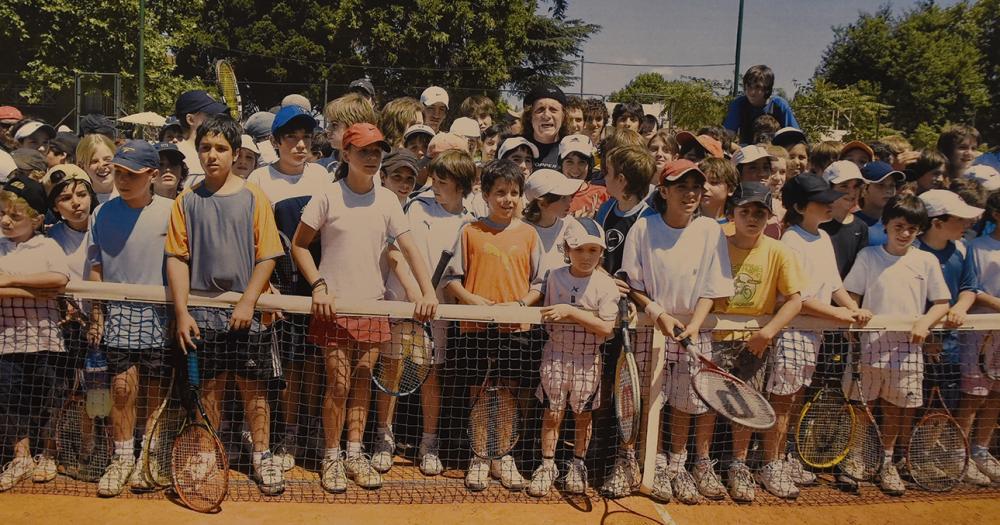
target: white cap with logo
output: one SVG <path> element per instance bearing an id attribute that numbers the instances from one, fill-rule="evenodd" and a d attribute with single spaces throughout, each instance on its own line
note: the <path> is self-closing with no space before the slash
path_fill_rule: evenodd
<path id="1" fill-rule="evenodd" d="M 540 169 L 533 172 L 526 181 L 524 191 L 525 197 L 529 202 L 548 194 L 552 194 L 564 196 L 573 195 L 579 190 L 584 181 L 577 179 L 571 179 L 556 170 L 548 169 Z"/>
<path id="2" fill-rule="evenodd" d="M 919 198 L 923 201 L 928 213 L 928 216 L 932 218 L 944 215 L 949 215 L 964 219 L 973 219 L 980 216 L 984 211 L 982 208 L 971 206 L 964 202 L 958 194 L 947 190 L 933 189 L 920 194 Z"/>
<path id="3" fill-rule="evenodd" d="M 862 175 L 859 167 L 854 162 L 847 160 L 840 160 L 832 163 L 824 171 L 822 176 L 824 180 L 828 182 L 832 185 L 838 184 L 852 180 L 859 180 L 863 183 L 866 182 Z"/>
<path id="4" fill-rule="evenodd" d="M 593 219 L 585 217 L 567 219 L 567 225 L 564 234 L 564 240 L 570 248 L 576 248 L 588 244 L 594 244 L 606 249 L 605 235 L 602 227 Z"/>
<path id="5" fill-rule="evenodd" d="M 425 107 L 429 107 L 437 103 L 442 103 L 447 109 L 449 106 L 449 95 L 443 88 L 436 86 L 431 86 L 423 91 L 420 97 L 420 101 Z"/>

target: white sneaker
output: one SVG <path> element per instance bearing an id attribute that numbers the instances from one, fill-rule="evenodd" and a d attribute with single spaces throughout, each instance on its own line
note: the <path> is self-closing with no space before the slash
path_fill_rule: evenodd
<path id="1" fill-rule="evenodd" d="M 673 497 L 672 480 L 669 472 L 666 466 L 657 465 L 655 469 L 653 482 L 650 495 L 654 498 L 665 503 L 670 501 Z"/>
<path id="2" fill-rule="evenodd" d="M 565 489 L 568 493 L 575 494 L 582 494 L 586 492 L 587 488 L 587 482 L 588 476 L 586 466 L 573 460 L 570 464 L 569 469 L 564 481 L 565 485 Z"/>
<path id="3" fill-rule="evenodd" d="M 600 490 L 602 494 L 606 497 L 614 499 L 621 498 L 630 495 L 635 489 L 635 477 L 633 473 L 638 471 L 638 467 L 634 458 L 630 458 L 624 455 L 619 455 L 616 459 L 611 474 L 607 477 Z"/>
<path id="4" fill-rule="evenodd" d="M 295 467 L 296 461 L 297 446 L 295 444 L 296 440 L 296 436 L 285 434 L 274 448 L 273 454 L 283 471 L 287 472 L 291 470 Z"/>
<path id="5" fill-rule="evenodd" d="M 281 494 L 285 490 L 284 481 L 284 471 L 279 461 L 271 452 L 267 451 L 263 455 L 259 464 L 254 466 L 254 476 L 257 483 L 262 494 L 269 496 Z"/>
<path id="6" fill-rule="evenodd" d="M 982 487 L 991 485 L 992 481 L 987 475 L 982 472 L 974 461 L 968 461 L 962 480 L 966 483 Z"/>
<path id="7" fill-rule="evenodd" d="M 749 467 L 743 462 L 734 460 L 731 464 L 728 473 L 729 494 L 732 500 L 738 502 L 752 502 L 755 498 L 755 483 Z"/>
<path id="8" fill-rule="evenodd" d="M 363 454 L 359 454 L 352 457 L 350 455 L 345 463 L 347 477 L 351 479 L 360 487 L 367 489 L 379 489 L 382 485 L 382 478 L 380 473 L 373 467 L 368 459 Z"/>
<path id="9" fill-rule="evenodd" d="M 35 465 L 34 461 L 29 457 L 19 457 L 14 459 L 5 465 L 0 473 L 0 492 L 6 491 L 12 488 L 22 481 L 32 476 Z"/>
<path id="10" fill-rule="evenodd" d="M 972 460 L 981 472 L 987 476 L 994 482 L 1000 481 L 1000 462 L 988 452 L 972 456 Z"/>
<path id="11" fill-rule="evenodd" d="M 490 462 L 481 458 L 473 457 L 470 462 L 465 479 L 465 485 L 469 490 L 478 492 L 484 490 L 489 486 L 490 480 Z"/>
<path id="12" fill-rule="evenodd" d="M 421 458 L 419 468 L 420 472 L 426 476 L 435 476 L 441 474 L 444 470 L 443 464 L 440 460 L 436 443 L 429 446 L 421 445 L 419 453 Z"/>
<path id="13" fill-rule="evenodd" d="M 792 454 L 788 453 L 784 462 L 786 471 L 789 476 L 794 483 L 799 486 L 810 486 L 817 484 L 817 477 L 813 472 L 806 470 L 800 460 Z"/>
<path id="14" fill-rule="evenodd" d="M 35 483 L 45 483 L 55 479 L 57 472 L 57 465 L 55 459 L 45 454 L 41 454 L 34 457 L 35 465 L 32 472 L 32 481 Z"/>
<path id="15" fill-rule="evenodd" d="M 698 491 L 702 496 L 710 500 L 721 500 L 725 498 L 726 490 L 724 486 L 714 470 L 715 460 L 702 459 L 696 462 L 693 467 L 691 473 Z"/>
<path id="16" fill-rule="evenodd" d="M 757 472 L 756 479 L 768 492 L 780 498 L 787 499 L 794 499 L 798 497 L 799 491 L 785 469 L 785 463 L 781 460 L 776 460 L 767 464 Z"/>
<path id="17" fill-rule="evenodd" d="M 509 490 L 515 491 L 519 491 L 524 489 L 526 482 L 522 475 L 520 474 L 515 461 L 513 457 L 509 454 L 504 456 L 499 460 L 495 460 L 491 462 L 490 471 L 493 477 L 500 480 L 502 485 Z"/>
<path id="18" fill-rule="evenodd" d="M 549 493 L 555 480 L 558 476 L 558 471 L 554 463 L 547 465 L 543 462 L 534 472 L 532 476 L 531 481 L 528 485 L 527 490 L 528 494 L 534 497 L 543 497 Z"/>
<path id="19" fill-rule="evenodd" d="M 387 433 L 381 438 L 377 438 L 374 443 L 371 463 L 372 467 L 380 473 L 385 473 L 389 471 L 393 464 L 393 458 L 395 450 L 395 446 L 394 439 L 391 433 Z"/>
<path id="20" fill-rule="evenodd" d="M 895 466 L 890 462 L 885 462 L 878 475 L 879 479 L 879 485 L 882 491 L 888 495 L 895 496 L 902 496 L 905 492 L 905 486 Z"/>
<path id="21" fill-rule="evenodd" d="M 342 493 L 346 491 L 347 487 L 347 478 L 343 457 L 338 457 L 334 459 L 324 458 L 321 463 L 321 486 L 325 490 L 332 493 Z"/>
<path id="22" fill-rule="evenodd" d="M 668 474 L 671 478 L 671 487 L 675 498 L 682 503 L 689 505 L 697 504 L 699 501 L 699 493 L 693 477 L 688 471 L 683 468 L 672 471 L 668 468 Z"/>
<path id="23" fill-rule="evenodd" d="M 131 478 L 132 473 L 135 468 L 135 458 L 131 456 L 115 455 L 98 483 L 98 495 L 102 497 L 114 497 L 119 495 Z"/>

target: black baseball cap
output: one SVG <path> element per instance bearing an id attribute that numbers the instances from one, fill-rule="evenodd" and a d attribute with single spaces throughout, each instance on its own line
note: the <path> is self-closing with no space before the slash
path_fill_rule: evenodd
<path id="1" fill-rule="evenodd" d="M 10 153 L 18 170 L 27 171 L 39 171 L 43 172 L 47 171 L 48 167 L 46 156 L 36 149 L 28 148 L 19 148 Z"/>
<path id="2" fill-rule="evenodd" d="M 81 137 L 90 134 L 99 134 L 104 135 L 112 139 L 116 139 L 116 129 L 114 123 L 103 114 L 96 113 L 83 116 L 80 121 L 79 132 Z"/>
<path id="3" fill-rule="evenodd" d="M 418 160 L 413 153 L 406 149 L 398 148 L 394 148 L 384 156 L 382 166 L 386 174 L 390 174 L 401 167 L 405 167 L 411 169 L 415 175 L 419 175 L 421 170 L 418 164 Z"/>
<path id="4" fill-rule="evenodd" d="M 826 204 L 830 204 L 842 197 L 845 193 L 832 189 L 831 184 L 819 176 L 811 173 L 805 173 L 792 178 L 786 181 L 782 189 L 782 199 L 787 209 L 794 204 L 803 204 L 809 202 L 818 202 Z"/>
<path id="5" fill-rule="evenodd" d="M 229 108 L 226 104 L 219 102 L 214 99 L 204 90 L 193 90 L 182 93 L 178 98 L 175 105 L 175 115 L 180 121 L 183 115 L 202 112 L 212 115 L 220 114 L 229 112 Z"/>
<path id="6" fill-rule="evenodd" d="M 535 101 L 547 98 L 557 100 L 561 105 L 565 106 L 567 102 L 566 94 L 558 87 L 553 84 L 547 83 L 541 83 L 534 86 L 524 97 L 524 106 L 531 106 Z"/>
<path id="7" fill-rule="evenodd" d="M 769 187 L 760 182 L 754 181 L 746 181 L 739 184 L 735 189 L 733 195 L 729 197 L 730 203 L 733 208 L 752 203 L 758 203 L 762 205 L 773 214 L 773 197 Z"/>
<path id="8" fill-rule="evenodd" d="M 154 147 L 160 156 L 166 156 L 173 159 L 174 164 L 179 164 L 183 162 L 186 157 L 184 153 L 179 150 L 175 143 L 164 142 L 160 142 L 154 145 Z"/>
<path id="9" fill-rule="evenodd" d="M 27 177 L 19 176 L 10 180 L 3 186 L 3 190 L 10 192 L 26 201 L 30 207 L 40 214 L 44 215 L 48 210 L 46 197 L 44 188 L 41 183 Z"/>
<path id="10" fill-rule="evenodd" d="M 370 97 L 375 97 L 375 90 L 373 85 L 371 81 L 366 78 L 363 78 L 352 81 L 349 86 L 349 91 L 355 91 L 362 92 Z"/>
<path id="11" fill-rule="evenodd" d="M 79 143 L 79 138 L 74 133 L 68 132 L 58 132 L 55 138 L 50 141 L 50 148 L 56 148 L 59 152 L 75 156 L 75 152 Z"/>

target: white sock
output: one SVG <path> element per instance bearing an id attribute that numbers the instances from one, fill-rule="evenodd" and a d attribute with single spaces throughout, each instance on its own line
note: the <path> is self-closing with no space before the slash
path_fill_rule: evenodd
<path id="1" fill-rule="evenodd" d="M 347 454 L 349 458 L 353 457 L 360 456 L 362 452 L 362 444 L 359 442 L 348 442 L 347 450 Z"/>
<path id="2" fill-rule="evenodd" d="M 655 466 L 659 468 L 661 467 L 664 468 L 668 466 L 670 462 L 667 453 L 663 452 L 657 452 Z"/>
<path id="3" fill-rule="evenodd" d="M 585 467 L 585 463 L 583 458 L 575 456 L 574 455 L 573 464 L 573 465 L 579 468 L 581 467 Z"/>
<path id="4" fill-rule="evenodd" d="M 626 449 L 624 452 L 625 457 L 629 460 L 635 460 L 635 450 L 633 449 Z"/>
<path id="5" fill-rule="evenodd" d="M 146 452 L 149 450 L 156 450 L 158 445 L 158 439 L 154 436 L 147 440 L 144 439 L 143 451 Z M 147 442 L 149 446 L 145 446 Z"/>
<path id="6" fill-rule="evenodd" d="M 551 458 L 543 458 L 543 459 L 542 463 L 544 467 L 554 467 L 555 465 L 554 458 L 549 457 Z"/>
<path id="7" fill-rule="evenodd" d="M 683 469 L 686 462 L 687 456 L 687 451 L 677 454 L 670 452 L 669 455 L 669 468 L 674 470 Z"/>
<path id="8" fill-rule="evenodd" d="M 388 436 L 391 440 L 392 436 L 391 424 L 390 426 L 377 425 L 375 431 L 378 439 L 383 439 Z"/>
<path id="9" fill-rule="evenodd" d="M 326 448 L 324 459 L 333 460 L 339 459 L 341 455 L 341 450 L 338 446 L 337 448 Z"/>
<path id="10" fill-rule="evenodd" d="M 129 457 L 134 457 L 134 438 L 123 441 L 114 441 L 115 455 Z"/>
<path id="11" fill-rule="evenodd" d="M 976 457 L 984 457 L 989 454 L 988 448 L 980 445 L 971 445 L 971 456 Z"/>
<path id="12" fill-rule="evenodd" d="M 265 451 L 254 451 L 252 454 L 252 460 L 254 465 L 256 466 L 260 465 L 264 452 Z"/>
<path id="13" fill-rule="evenodd" d="M 884 453 L 884 460 L 885 464 L 890 465 L 892 464 L 893 456 L 893 450 L 885 450 Z"/>
<path id="14" fill-rule="evenodd" d="M 437 433 L 426 433 L 425 431 L 422 435 L 420 446 L 421 450 L 425 451 L 426 449 L 434 448 L 437 443 Z"/>

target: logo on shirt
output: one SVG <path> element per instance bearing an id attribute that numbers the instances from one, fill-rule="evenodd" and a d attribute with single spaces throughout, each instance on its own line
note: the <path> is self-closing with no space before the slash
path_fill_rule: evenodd
<path id="1" fill-rule="evenodd" d="M 493 256 L 498 258 L 506 271 L 510 273 L 514 270 L 512 259 L 512 256 L 517 252 L 518 248 L 517 246 L 513 246 L 509 247 L 509 253 L 505 253 L 494 244 L 487 242 L 484 247 L 485 253 L 488 255 Z"/>
<path id="2" fill-rule="evenodd" d="M 616 229 L 611 229 L 606 232 L 606 243 L 608 247 L 608 251 L 615 251 L 622 244 L 624 240 L 624 236 L 621 232 Z"/>
<path id="3" fill-rule="evenodd" d="M 744 264 L 736 269 L 733 281 L 734 285 L 734 294 L 730 302 L 730 306 L 739 307 L 751 306 L 756 295 L 759 286 L 763 281 L 763 269 L 760 265 L 750 264 Z"/>

